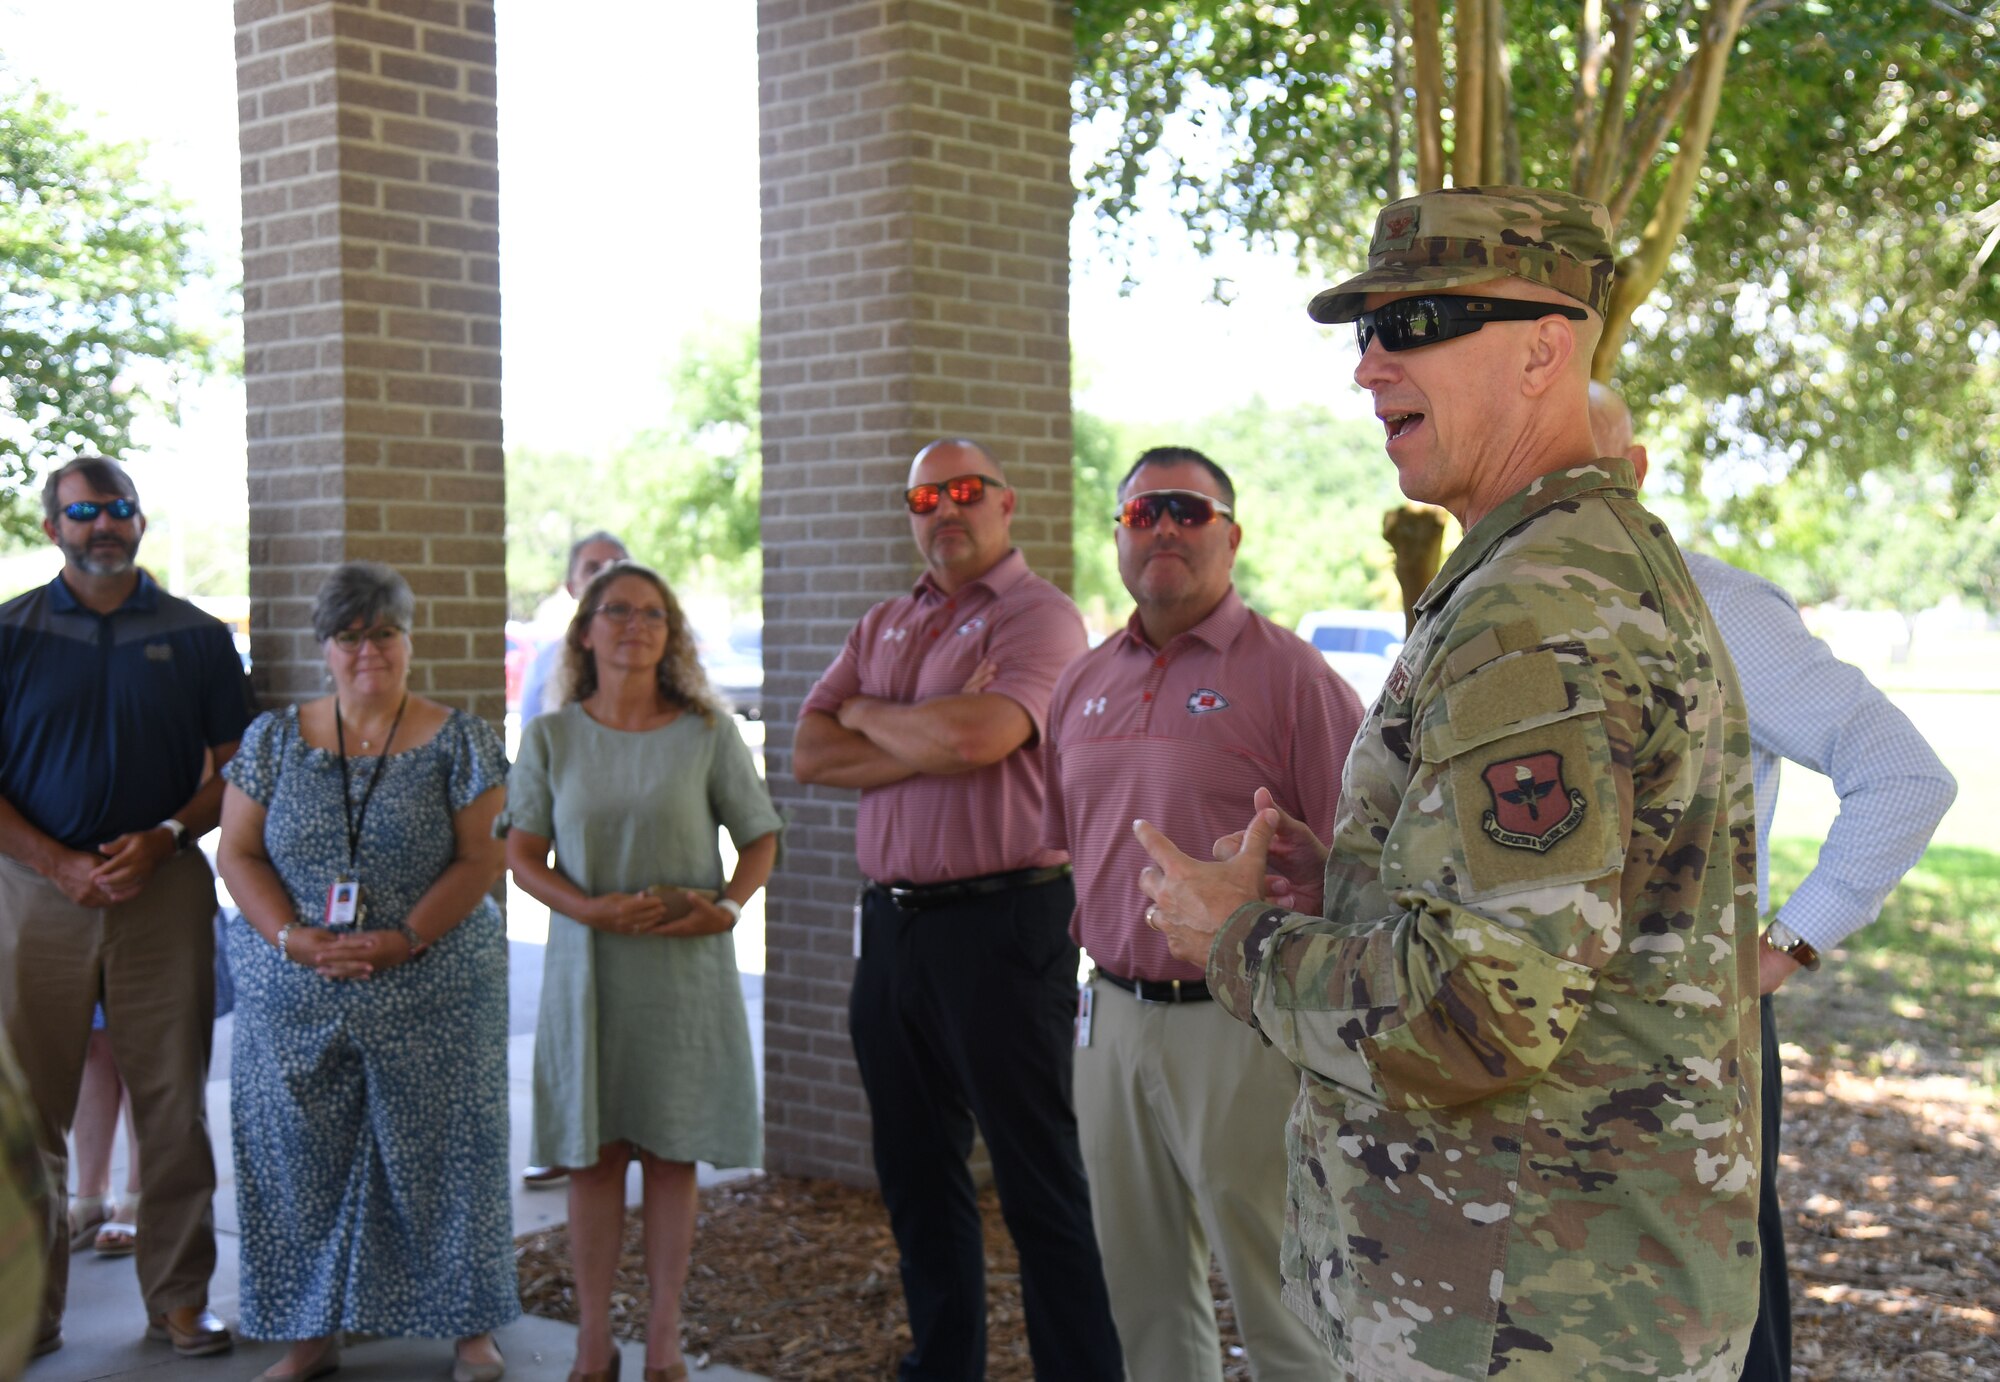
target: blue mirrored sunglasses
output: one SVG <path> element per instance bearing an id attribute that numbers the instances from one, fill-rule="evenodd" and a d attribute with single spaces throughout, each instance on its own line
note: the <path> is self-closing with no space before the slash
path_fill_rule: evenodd
<path id="1" fill-rule="evenodd" d="M 129 521 L 140 512 L 138 504 L 133 500 L 121 498 L 103 503 L 92 501 L 77 501 L 64 506 L 61 512 L 71 520 L 80 523 L 88 523 L 94 521 L 102 511 L 117 521 Z"/>

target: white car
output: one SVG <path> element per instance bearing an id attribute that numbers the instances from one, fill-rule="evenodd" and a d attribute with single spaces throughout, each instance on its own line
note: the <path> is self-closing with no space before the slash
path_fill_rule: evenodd
<path id="1" fill-rule="evenodd" d="M 1354 688 L 1364 707 L 1372 705 L 1404 645 L 1406 624 L 1403 614 L 1368 610 L 1328 610 L 1309 613 L 1300 620 L 1296 632 L 1319 652 L 1331 668 Z"/>

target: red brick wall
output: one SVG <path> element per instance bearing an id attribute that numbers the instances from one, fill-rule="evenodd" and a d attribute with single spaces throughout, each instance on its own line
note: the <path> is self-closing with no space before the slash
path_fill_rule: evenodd
<path id="1" fill-rule="evenodd" d="M 790 736 L 802 698 L 869 604 L 906 590 L 919 569 L 898 496 L 913 452 L 935 436 L 970 436 L 992 449 L 1021 496 L 1013 533 L 1035 569 L 1067 587 L 1070 574 L 1070 437 L 1068 337 L 1069 85 L 1073 56 L 1069 8 L 1048 0 L 760 0 L 764 601 L 769 774 L 773 795 L 791 817 L 786 865 L 769 889 L 765 1003 L 767 1159 L 772 1169 L 861 1180 L 871 1177 L 867 1115 L 845 1030 L 852 933 L 854 794 L 798 787 L 790 778 Z"/>
<path id="2" fill-rule="evenodd" d="M 412 687 L 500 721 L 505 608 L 494 6 L 469 0 L 238 0 L 235 7 L 243 197 L 252 633 L 258 691 L 285 701 L 317 694 L 323 686 L 320 652 L 310 639 L 310 600 L 324 574 L 339 561 L 367 557 L 397 566 L 418 595 Z"/>

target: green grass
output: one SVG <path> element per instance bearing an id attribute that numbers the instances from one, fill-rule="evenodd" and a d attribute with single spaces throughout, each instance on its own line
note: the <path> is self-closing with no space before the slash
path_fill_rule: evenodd
<path id="1" fill-rule="evenodd" d="M 1849 938 L 1816 975 L 1797 976 L 1778 993 L 1781 1035 L 1814 1056 L 1838 1056 L 1865 1070 L 1945 1070 L 1970 1076 L 2000 1091 L 2000 852 L 1958 845 L 1933 845 L 1890 897 L 1879 919 Z M 1771 843 L 1772 900 L 1778 903 L 1811 868 L 1820 847 L 1816 839 L 1778 838 Z"/>

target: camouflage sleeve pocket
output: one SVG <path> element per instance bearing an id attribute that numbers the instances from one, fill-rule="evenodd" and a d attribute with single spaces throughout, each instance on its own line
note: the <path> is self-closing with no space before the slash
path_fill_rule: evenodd
<path id="1" fill-rule="evenodd" d="M 1439 815 L 1454 827 L 1446 836 L 1456 842 L 1460 866 L 1457 895 L 1463 901 L 1602 876 L 1618 867 L 1617 799 L 1611 788 L 1610 751 L 1602 722 L 1603 698 L 1590 683 L 1573 679 L 1555 653 L 1545 650 L 1494 660 L 1454 683 L 1426 717 L 1419 748 Z"/>

